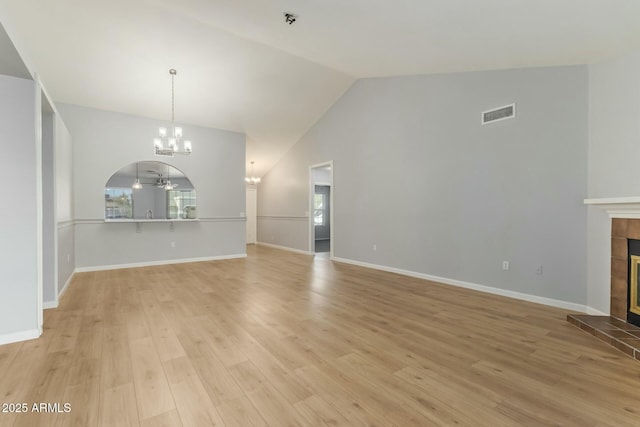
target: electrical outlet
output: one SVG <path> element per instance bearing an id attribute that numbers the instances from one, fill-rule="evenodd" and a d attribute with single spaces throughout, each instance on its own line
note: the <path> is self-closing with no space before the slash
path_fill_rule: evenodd
<path id="1" fill-rule="evenodd" d="M 539 265 L 536 270 L 536 275 L 543 275 L 543 265 Z"/>
<path id="2" fill-rule="evenodd" d="M 171 242 L 171 247 L 176 247 L 176 242 L 174 241 Z"/>
<path id="3" fill-rule="evenodd" d="M 509 270 L 510 264 L 509 266 L 509 261 L 503 261 L 502 265 L 502 269 L 505 271 Z"/>
<path id="4" fill-rule="evenodd" d="M 374 243 L 372 247 L 373 251 L 377 251 L 377 245 L 375 244 Z"/>

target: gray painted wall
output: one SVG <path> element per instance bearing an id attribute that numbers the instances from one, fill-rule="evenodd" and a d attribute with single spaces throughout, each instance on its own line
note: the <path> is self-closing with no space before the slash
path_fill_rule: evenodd
<path id="1" fill-rule="evenodd" d="M 43 203 L 43 299 L 45 303 L 50 302 L 54 302 L 57 300 L 56 279 L 56 227 L 55 189 L 54 122 L 54 113 L 42 110 L 42 181 Z M 43 96 L 43 103 L 47 102 Z"/>
<path id="2" fill-rule="evenodd" d="M 63 291 L 65 286 L 70 280 L 75 269 L 75 228 L 73 212 L 73 164 L 72 137 L 57 112 L 54 117 L 55 143 L 55 166 L 56 176 L 55 180 L 56 198 L 57 239 L 58 273 L 58 296 Z"/>
<path id="3" fill-rule="evenodd" d="M 79 269 L 138 263 L 149 263 L 193 258 L 221 257 L 245 254 L 245 185 L 244 181 L 245 139 L 244 134 L 194 126 L 183 125 L 184 133 L 193 143 L 193 155 L 168 158 L 154 156 L 152 141 L 161 125 L 167 126 L 167 122 L 63 104 L 58 108 L 73 137 L 74 210 L 76 222 L 75 233 L 76 265 Z M 159 160 L 176 167 L 187 175 L 197 190 L 199 223 L 176 223 L 172 232 L 168 224 L 144 224 L 138 234 L 133 224 L 104 224 L 104 186 L 111 175 L 125 165 L 141 160 Z"/>
<path id="4" fill-rule="evenodd" d="M 37 238 L 36 234 L 37 224 L 36 160 L 35 133 L 35 85 L 33 81 L 0 75 L 0 130 L 2 128 L 5 152 L 0 161 L 0 182 L 12 184 L 5 185 L 2 191 L 6 205 L 0 212 L 0 271 L 2 275 L 0 283 L 0 336 L 5 335 L 37 332 Z"/>
<path id="5" fill-rule="evenodd" d="M 640 74 L 640 50 L 589 66 L 589 107 L 588 194 L 589 198 L 640 196 L 640 169 L 637 164 L 637 160 L 640 156 L 640 84 L 638 78 Z M 606 313 L 609 313 L 610 285 L 610 218 L 598 207 L 589 207 L 588 236 L 588 300 L 590 306 Z"/>
<path id="6" fill-rule="evenodd" d="M 586 304 L 586 208 L 581 203 L 587 192 L 587 66 L 575 66 L 359 80 L 264 178 L 259 193 L 258 241 L 308 250 L 308 165 L 334 160 L 334 256 L 580 304 Z M 481 127 L 481 111 L 516 102 L 517 118 Z M 502 260 L 510 261 L 510 271 L 502 271 Z M 544 274 L 535 274 L 541 264 Z"/>
<path id="7" fill-rule="evenodd" d="M 73 222 L 69 222 L 65 223 L 58 223 L 57 230 L 58 265 L 58 296 L 63 292 L 65 287 L 69 282 L 75 270 L 75 226 Z"/>

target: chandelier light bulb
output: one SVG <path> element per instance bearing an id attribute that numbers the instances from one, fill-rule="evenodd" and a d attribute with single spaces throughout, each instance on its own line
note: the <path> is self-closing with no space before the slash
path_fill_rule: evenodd
<path id="1" fill-rule="evenodd" d="M 134 184 L 132 185 L 132 189 L 134 190 L 138 190 L 143 188 L 143 187 L 139 179 L 139 163 L 136 163 L 136 178 Z"/>

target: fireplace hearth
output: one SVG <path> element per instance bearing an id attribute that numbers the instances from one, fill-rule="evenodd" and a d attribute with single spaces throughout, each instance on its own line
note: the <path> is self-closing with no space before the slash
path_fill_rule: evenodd
<path id="1" fill-rule="evenodd" d="M 640 219 L 632 218 L 612 218 L 611 229 L 611 279 L 610 316 L 567 315 L 568 321 L 628 355 L 640 360 L 640 262 Z M 636 288 L 632 293 L 631 281 Z"/>

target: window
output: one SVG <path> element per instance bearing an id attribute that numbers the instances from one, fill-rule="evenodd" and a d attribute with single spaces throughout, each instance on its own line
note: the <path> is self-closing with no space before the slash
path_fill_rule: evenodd
<path id="1" fill-rule="evenodd" d="M 314 224 L 317 226 L 325 226 L 326 224 L 325 206 L 326 194 L 322 193 L 318 194 L 314 194 Z"/>
<path id="2" fill-rule="evenodd" d="M 195 190 L 191 189 L 189 190 L 173 190 L 167 191 L 167 219 L 195 219 L 195 215 L 196 195 Z"/>
<path id="3" fill-rule="evenodd" d="M 121 219 L 133 218 L 133 211 L 132 188 L 105 188 L 105 219 L 110 219 L 123 218 Z"/>

